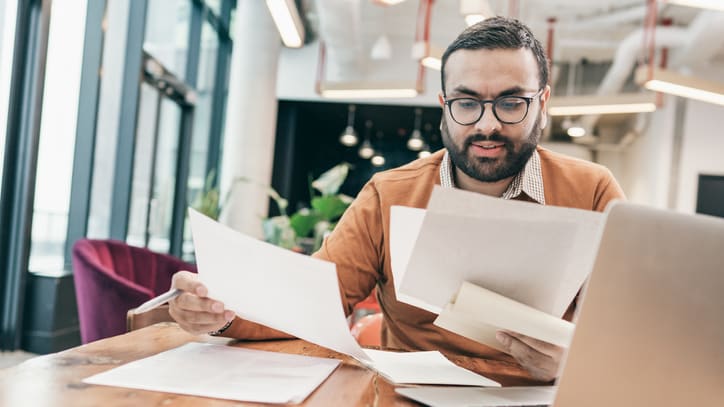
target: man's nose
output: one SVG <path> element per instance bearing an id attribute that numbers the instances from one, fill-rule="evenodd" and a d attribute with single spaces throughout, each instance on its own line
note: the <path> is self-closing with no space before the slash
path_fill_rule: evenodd
<path id="1" fill-rule="evenodd" d="M 486 103 L 483 107 L 483 114 L 479 120 L 475 124 L 475 128 L 479 130 L 483 134 L 492 134 L 500 129 L 502 125 L 496 117 L 493 112 L 493 105 Z"/>

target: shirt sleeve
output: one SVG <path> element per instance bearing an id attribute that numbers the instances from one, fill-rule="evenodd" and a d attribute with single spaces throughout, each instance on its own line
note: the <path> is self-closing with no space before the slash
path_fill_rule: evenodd
<path id="1" fill-rule="evenodd" d="M 372 291 L 383 273 L 384 233 L 379 195 L 373 180 L 368 182 L 344 214 L 333 231 L 325 240 L 320 250 L 313 254 L 314 257 L 335 263 L 345 315 L 351 315 L 354 305 L 366 298 Z"/>
<path id="2" fill-rule="evenodd" d="M 597 186 L 595 192 L 593 210 L 601 212 L 605 210 L 606 206 L 611 202 L 615 200 L 626 200 L 624 192 L 610 171 L 606 169 L 605 176 L 600 181 Z"/>

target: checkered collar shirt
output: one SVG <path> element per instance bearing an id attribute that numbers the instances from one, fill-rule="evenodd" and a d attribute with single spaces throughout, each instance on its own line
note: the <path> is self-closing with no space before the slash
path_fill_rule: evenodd
<path id="1" fill-rule="evenodd" d="M 516 175 L 507 189 L 501 197 L 504 199 L 512 199 L 517 197 L 524 193 L 537 202 L 545 206 L 544 188 L 539 154 L 536 150 L 528 161 L 525 167 Z M 448 150 L 445 152 L 440 169 L 440 178 L 441 186 L 449 188 L 455 188 L 453 164 L 450 159 Z"/>

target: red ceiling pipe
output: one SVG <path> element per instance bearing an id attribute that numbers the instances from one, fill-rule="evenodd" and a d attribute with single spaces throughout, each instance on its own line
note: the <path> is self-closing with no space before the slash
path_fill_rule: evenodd
<path id="1" fill-rule="evenodd" d="M 549 83 L 552 83 L 552 71 L 553 65 L 554 37 L 555 25 L 556 21 L 557 21 L 555 17 L 551 17 L 547 19 L 548 25 L 548 33 L 546 50 L 548 59 L 549 69 L 550 74 L 549 77 Z"/>

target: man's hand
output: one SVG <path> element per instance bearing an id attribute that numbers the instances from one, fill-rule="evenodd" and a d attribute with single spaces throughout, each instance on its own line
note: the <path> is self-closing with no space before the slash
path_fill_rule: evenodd
<path id="1" fill-rule="evenodd" d="M 564 352 L 564 348 L 545 342 L 517 333 L 509 331 L 497 331 L 496 337 L 506 351 L 518 361 L 523 367 L 529 371 L 534 378 L 545 381 L 550 381 L 556 378 L 560 362 Z"/>
<path id="2" fill-rule="evenodd" d="M 183 289 L 183 293 L 169 302 L 169 312 L 172 318 L 185 330 L 193 334 L 202 334 L 218 330 L 235 317 L 234 311 L 224 309 L 224 304 L 219 301 L 207 298 L 208 290 L 203 284 L 199 282 L 196 274 L 186 271 L 179 271 L 172 276 L 172 288 Z"/>

